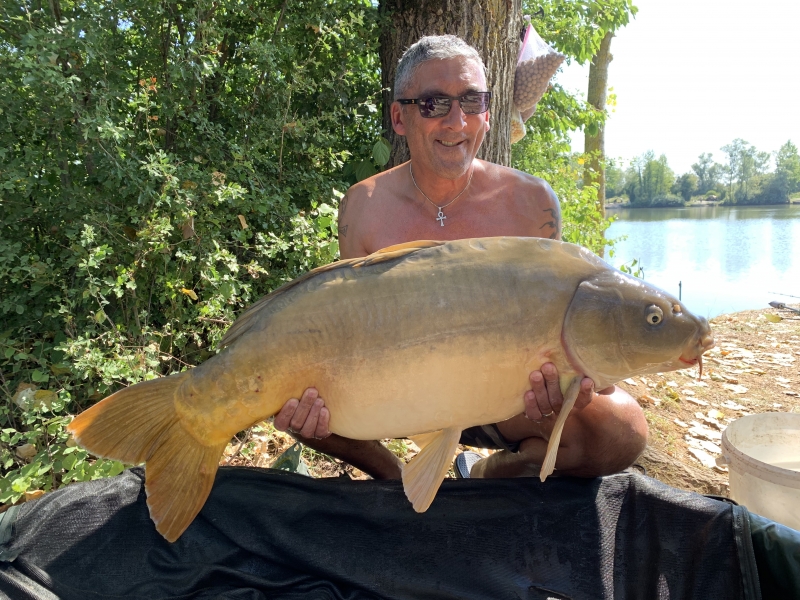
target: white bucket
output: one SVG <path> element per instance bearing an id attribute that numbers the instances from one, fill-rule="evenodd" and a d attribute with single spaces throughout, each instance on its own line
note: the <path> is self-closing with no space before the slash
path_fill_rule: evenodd
<path id="1" fill-rule="evenodd" d="M 722 456 L 717 461 L 728 464 L 731 498 L 751 511 L 800 531 L 800 414 L 780 413 L 762 413 L 737 419 L 726 428 L 722 436 Z"/>

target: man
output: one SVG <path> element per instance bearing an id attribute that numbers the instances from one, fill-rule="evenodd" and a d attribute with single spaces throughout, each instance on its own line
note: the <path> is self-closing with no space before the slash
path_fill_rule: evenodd
<path id="1" fill-rule="evenodd" d="M 509 168 L 475 159 L 489 126 L 489 100 L 483 61 L 474 49 L 455 36 L 423 37 L 406 51 L 398 64 L 391 115 L 395 132 L 406 137 L 412 160 L 352 186 L 340 204 L 339 223 L 340 250 L 342 259 L 365 256 L 387 246 L 415 240 L 445 240 L 506 235 L 561 239 L 560 203 L 545 181 Z M 588 477 L 617 472 L 631 465 L 644 448 L 648 428 L 640 407 L 627 393 L 614 387 L 594 393 L 592 379 L 584 378 L 576 405 L 566 421 L 556 463 L 557 472 Z M 456 462 L 458 474 L 468 477 L 510 477 L 538 474 L 562 399 L 557 370 L 550 362 L 530 374 L 531 389 L 523 397 L 526 412 L 504 422 L 468 429 L 462 436 L 462 443 L 502 450 L 478 461 L 476 453 L 467 461 L 462 454 Z M 291 398 L 275 418 L 275 428 L 291 432 L 306 445 L 346 461 L 376 478 L 400 478 L 402 462 L 377 441 L 356 441 L 329 434 L 329 413 L 315 388 L 308 388 L 299 400 Z"/>

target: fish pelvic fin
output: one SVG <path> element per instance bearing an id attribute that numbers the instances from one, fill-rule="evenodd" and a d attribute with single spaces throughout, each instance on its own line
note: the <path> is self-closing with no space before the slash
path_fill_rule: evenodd
<path id="1" fill-rule="evenodd" d="M 548 444 L 544 460 L 540 470 L 540 479 L 543 483 L 548 476 L 552 474 L 555 469 L 555 464 L 559 445 L 564 426 L 568 416 L 574 405 L 580 392 L 580 385 L 583 375 L 578 375 L 570 381 L 564 394 L 564 400 L 560 411 L 553 428 Z"/>
<path id="2" fill-rule="evenodd" d="M 402 478 L 405 493 L 416 512 L 425 512 L 432 502 L 450 466 L 461 435 L 461 428 L 448 428 L 431 434 L 425 446 L 416 457 L 403 467 Z"/>
<path id="3" fill-rule="evenodd" d="M 182 534 L 203 506 L 211 489 L 220 457 L 226 444 L 204 445 L 185 429 L 175 408 L 175 393 L 191 373 L 185 372 L 140 383 L 118 391 L 77 416 L 68 427 L 76 442 L 94 455 L 119 460 L 128 464 L 146 463 L 146 478 L 145 487 L 150 514 L 158 530 L 168 541 L 173 542 Z"/>

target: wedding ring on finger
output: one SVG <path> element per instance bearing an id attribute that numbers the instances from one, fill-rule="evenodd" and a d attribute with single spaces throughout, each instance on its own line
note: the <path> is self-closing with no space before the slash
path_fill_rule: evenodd
<path id="1" fill-rule="evenodd" d="M 546 418 L 552 417 L 554 415 L 554 411 L 552 411 L 546 414 L 541 415 Z"/>

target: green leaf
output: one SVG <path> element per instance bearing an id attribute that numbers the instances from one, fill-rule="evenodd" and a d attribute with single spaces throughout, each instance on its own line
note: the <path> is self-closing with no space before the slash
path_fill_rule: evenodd
<path id="1" fill-rule="evenodd" d="M 59 363 L 51 365 L 50 369 L 52 373 L 56 376 L 69 375 L 72 371 L 68 364 L 62 363 Z"/>
<path id="2" fill-rule="evenodd" d="M 590 123 L 586 128 L 586 132 L 588 135 L 593 137 L 598 135 L 599 131 L 599 126 L 595 123 Z"/>
<path id="3" fill-rule="evenodd" d="M 19 493 L 23 493 L 27 490 L 31 483 L 30 479 L 26 477 L 19 477 L 11 481 L 11 489 L 15 492 Z"/>
<path id="4" fill-rule="evenodd" d="M 372 153 L 374 160 L 377 165 L 382 167 L 388 163 L 391 155 L 391 144 L 385 138 L 381 137 L 373 146 Z"/>
<path id="5" fill-rule="evenodd" d="M 371 161 L 361 161 L 357 166 L 355 170 L 355 174 L 358 181 L 362 181 L 376 174 L 376 169 Z"/>

